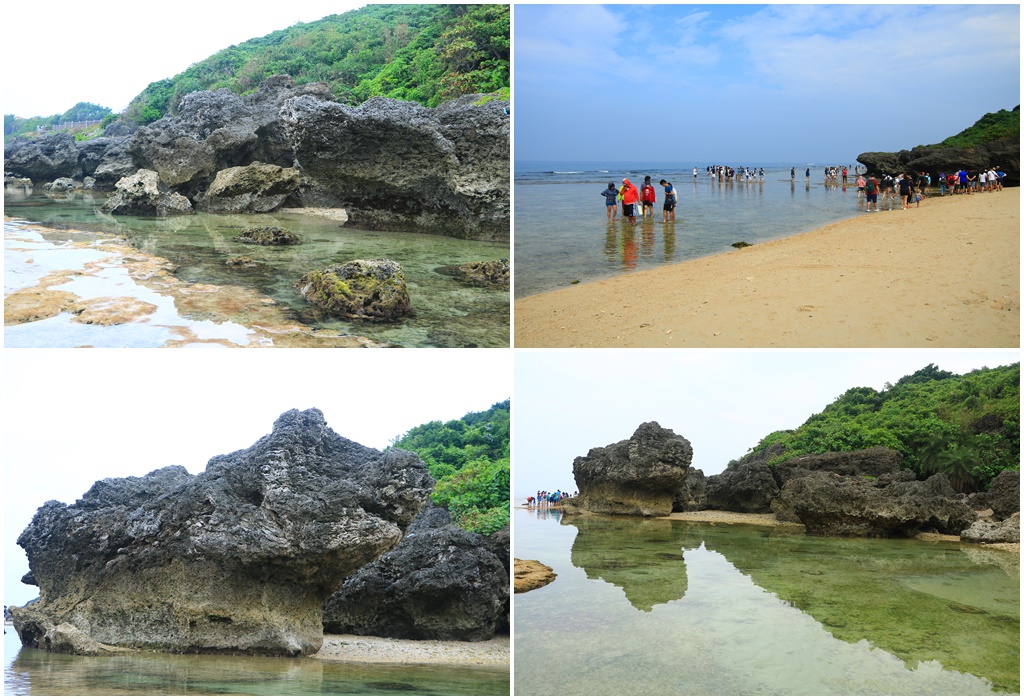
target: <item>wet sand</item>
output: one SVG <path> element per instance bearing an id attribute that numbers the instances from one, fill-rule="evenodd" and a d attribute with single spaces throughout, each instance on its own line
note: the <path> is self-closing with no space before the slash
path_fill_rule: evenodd
<path id="1" fill-rule="evenodd" d="M 806 233 L 709 257 L 579 285 L 517 300 L 514 307 L 515 347 L 1019 347 L 1020 189 L 1014 188 L 1000 192 L 928 199 L 919 208 L 868 213 Z"/>
<path id="2" fill-rule="evenodd" d="M 712 510 L 703 511 L 675 512 L 661 519 L 711 523 L 767 525 L 798 528 L 803 530 L 804 526 L 799 523 L 780 521 L 774 513 L 763 514 L 759 513 L 742 513 Z"/>
<path id="3" fill-rule="evenodd" d="M 394 639 L 368 636 L 325 634 L 323 646 L 312 658 L 324 660 L 374 663 L 447 664 L 505 666 L 510 666 L 510 637 L 499 636 L 487 641 L 475 642 Z"/>

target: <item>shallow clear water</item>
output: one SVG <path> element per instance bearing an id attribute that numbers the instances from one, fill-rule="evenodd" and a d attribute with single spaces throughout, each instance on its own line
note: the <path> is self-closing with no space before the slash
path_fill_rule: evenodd
<path id="1" fill-rule="evenodd" d="M 105 199 L 78 195 L 67 201 L 36 196 L 5 196 L 5 215 L 55 228 L 120 234 L 141 251 L 170 260 L 175 267 L 174 275 L 188 284 L 242 285 L 285 305 L 295 320 L 315 328 L 329 329 L 408 347 L 509 347 L 509 292 L 467 286 L 437 271 L 445 266 L 510 257 L 508 244 L 469 241 L 428 234 L 371 232 L 341 228 L 337 221 L 294 213 L 237 216 L 200 214 L 164 219 L 137 217 L 110 217 L 95 213 Z M 315 317 L 307 303 L 294 291 L 292 284 L 308 271 L 351 259 L 389 257 L 403 266 L 415 316 L 397 323 L 374 323 Z M 243 229 L 254 226 L 279 226 L 300 234 L 302 245 L 275 247 L 245 245 L 233 240 Z M 47 329 L 54 321 L 25 324 L 11 336 L 17 346 L 51 346 L 55 331 Z M 31 280 L 32 269 L 25 269 L 23 257 L 5 253 L 5 289 L 7 293 Z M 263 264 L 257 268 L 226 267 L 227 258 L 244 254 Z M 37 256 L 60 249 L 59 240 L 40 240 Z M 92 334 L 130 333 L 132 328 L 113 330 L 109 326 Z M 150 345 L 153 340 L 142 330 L 142 343 L 120 343 Z M 38 329 L 39 341 L 36 345 L 32 336 Z"/>
<path id="2" fill-rule="evenodd" d="M 813 167 L 810 181 L 805 181 L 805 165 L 798 166 L 795 181 L 790 179 L 790 164 L 765 166 L 764 182 L 719 182 L 708 177 L 704 164 L 698 165 L 698 176 L 695 182 L 691 163 L 653 163 L 623 164 L 609 163 L 517 161 L 514 186 L 515 294 L 517 298 L 572 284 L 730 251 L 736 242 L 755 244 L 808 231 L 859 214 L 858 197 L 852 167 L 846 188 L 825 185 L 822 167 Z M 622 221 L 608 223 L 602 192 L 612 180 L 619 186 L 624 176 L 639 187 L 649 174 L 658 194 L 653 219 L 644 220 L 635 228 Z M 664 193 L 657 183 L 664 178 L 676 187 L 679 199 L 675 223 L 661 224 Z"/>
<path id="3" fill-rule="evenodd" d="M 102 658 L 56 654 L 21 648 L 13 628 L 7 626 L 4 640 L 5 656 L 4 695 L 402 695 L 509 695 L 509 671 L 503 668 L 417 664 L 376 664 L 331 662 L 309 659 L 198 655 L 143 654 Z"/>
<path id="4" fill-rule="evenodd" d="M 539 516 L 534 511 L 515 511 L 515 557 L 539 560 L 555 569 L 557 580 L 543 588 L 515 596 L 515 688 L 517 694 L 616 695 L 967 695 L 1019 693 L 1019 555 L 945 542 L 820 538 L 779 529 L 624 518 Z"/>

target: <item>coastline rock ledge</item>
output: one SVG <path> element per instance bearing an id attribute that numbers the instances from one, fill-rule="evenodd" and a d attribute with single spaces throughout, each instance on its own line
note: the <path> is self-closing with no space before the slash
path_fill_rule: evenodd
<path id="1" fill-rule="evenodd" d="M 692 448 L 690 442 L 669 429 L 662 428 L 657 422 L 648 422 L 640 425 L 630 438 L 602 448 L 592 448 L 585 457 L 577 457 L 573 464 L 573 474 L 581 495 L 566 503 L 571 507 L 597 513 L 625 515 L 664 516 L 671 513 L 675 495 L 685 483 L 692 458 Z"/>
<path id="2" fill-rule="evenodd" d="M 417 455 L 397 449 L 383 453 L 345 439 L 328 427 L 320 410 L 289 411 L 276 420 L 273 431 L 249 448 L 211 459 L 203 473 L 193 476 L 180 466 L 168 466 L 143 476 L 100 480 L 71 506 L 52 500 L 43 505 L 17 541 L 27 552 L 31 570 L 24 579 L 40 586 L 40 598 L 11 612 L 22 644 L 52 651 L 85 654 L 109 653 L 111 647 L 179 652 L 207 652 L 291 656 L 314 654 L 323 643 L 322 611 L 325 601 L 346 577 L 399 543 L 404 531 L 428 499 L 434 481 Z"/>

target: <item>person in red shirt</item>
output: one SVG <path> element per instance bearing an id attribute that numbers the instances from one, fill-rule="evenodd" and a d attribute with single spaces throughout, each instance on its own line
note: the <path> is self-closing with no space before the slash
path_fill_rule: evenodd
<path id="1" fill-rule="evenodd" d="M 656 201 L 656 193 L 655 189 L 651 183 L 651 177 L 646 175 L 641 190 L 642 218 L 653 218 L 653 207 Z"/>
<path id="2" fill-rule="evenodd" d="M 630 182 L 628 178 L 623 179 L 622 199 L 623 205 L 623 218 L 628 218 L 631 225 L 636 225 L 637 206 L 640 201 L 640 195 L 637 187 Z"/>

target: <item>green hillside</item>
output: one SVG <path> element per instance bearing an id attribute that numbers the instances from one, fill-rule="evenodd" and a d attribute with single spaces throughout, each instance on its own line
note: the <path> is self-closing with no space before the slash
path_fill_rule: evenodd
<path id="1" fill-rule="evenodd" d="M 959 376 L 930 365 L 879 391 L 866 387 L 851 388 L 822 411 L 813 415 L 797 429 L 775 432 L 762 439 L 752 452 L 759 452 L 773 445 L 781 445 L 784 451 L 768 463 L 772 465 L 795 456 L 882 446 L 896 449 L 904 455 L 904 466 L 923 476 L 938 472 L 945 472 L 959 491 L 967 492 L 986 487 L 994 476 L 1005 469 L 1019 470 L 1020 461 L 1020 364 L 978 370 Z"/>
<path id="2" fill-rule="evenodd" d="M 425 462 L 430 473 L 437 481 L 432 497 L 435 503 L 448 508 L 454 522 L 465 529 L 488 535 L 509 523 L 510 502 L 510 400 L 505 400 L 482 412 L 468 413 L 460 419 L 446 422 L 435 421 L 413 428 L 392 442 L 393 447 L 417 453 Z"/>
<path id="3" fill-rule="evenodd" d="M 973 125 L 956 135 L 948 138 L 941 142 L 938 146 L 947 147 L 969 147 L 987 143 L 1010 137 L 1020 138 L 1020 105 L 1011 110 L 1001 110 L 995 113 L 987 113 Z"/>
<path id="4" fill-rule="evenodd" d="M 224 49 L 171 78 L 152 83 L 127 107 L 126 117 L 138 123 L 150 123 L 175 108 L 183 96 L 194 91 L 226 88 L 241 95 L 256 89 L 265 78 L 277 74 L 289 74 L 298 85 L 313 82 L 327 82 L 338 102 L 358 104 L 373 96 L 385 96 L 433 106 L 464 94 L 508 91 L 510 84 L 510 14 L 508 5 L 374 5 L 309 23 L 302 23 Z"/>
<path id="5" fill-rule="evenodd" d="M 46 117 L 21 118 L 11 114 L 4 115 L 4 138 L 36 133 L 39 127 L 49 127 L 66 123 L 101 120 L 111 114 L 111 109 L 86 102 L 80 102 L 62 114 L 57 114 Z"/>

